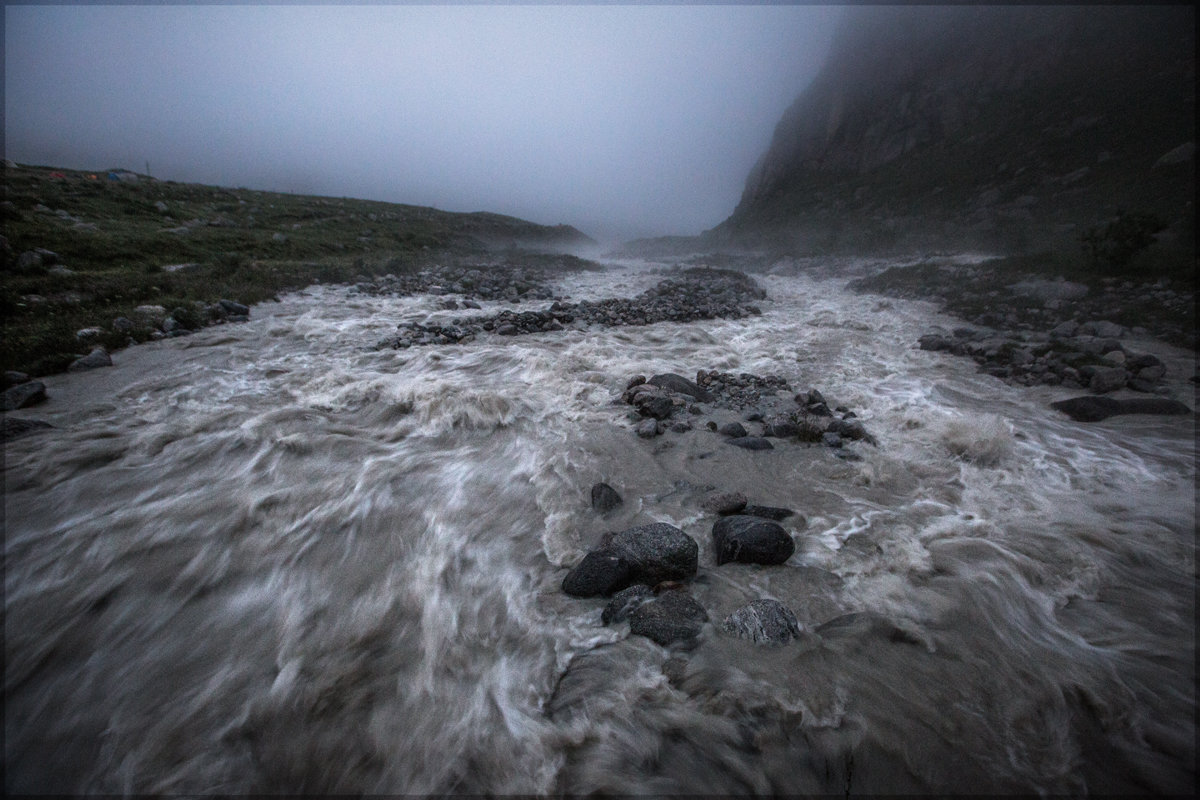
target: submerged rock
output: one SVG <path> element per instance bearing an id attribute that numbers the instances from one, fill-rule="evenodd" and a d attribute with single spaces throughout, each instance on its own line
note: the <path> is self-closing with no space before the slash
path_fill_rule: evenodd
<path id="1" fill-rule="evenodd" d="M 623 501 L 619 494 L 608 484 L 602 482 L 594 485 L 591 490 L 591 504 L 593 509 L 601 513 L 606 513 L 622 503 Z"/>
<path id="2" fill-rule="evenodd" d="M 774 449 L 774 447 L 768 439 L 762 437 L 750 436 L 744 436 L 742 437 L 730 438 L 726 440 L 727 443 L 748 450 L 761 450 Z"/>
<path id="3" fill-rule="evenodd" d="M 7 441 L 35 431 L 49 429 L 54 426 L 41 420 L 5 416 L 0 427 L 0 441 Z"/>
<path id="4" fill-rule="evenodd" d="M 620 591 L 615 594 L 603 610 L 601 618 L 605 625 L 625 621 L 632 611 L 655 596 L 653 590 L 644 584 L 636 584 Z"/>

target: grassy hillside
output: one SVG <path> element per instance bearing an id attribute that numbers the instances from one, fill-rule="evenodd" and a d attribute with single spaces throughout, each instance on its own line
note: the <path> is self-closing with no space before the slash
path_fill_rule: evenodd
<path id="1" fill-rule="evenodd" d="M 101 327 L 99 342 L 112 349 L 150 336 L 149 329 L 122 333 L 110 329 L 115 317 L 133 318 L 138 305 L 193 308 L 225 298 L 249 304 L 316 282 L 349 281 L 456 259 L 488 260 L 490 253 L 515 247 L 565 251 L 595 243 L 570 226 L 547 227 L 492 213 L 458 214 L 428 208 L 371 201 L 305 196 L 160 181 L 127 173 L 113 181 L 107 172 L 88 173 L 49 167 L 5 167 L 3 206 L 3 269 L 0 273 L 0 312 L 4 316 L 3 367 L 40 375 L 61 370 L 85 348 L 75 337 L 78 329 Z M 25 253 L 41 248 L 55 253 L 36 265 Z M 512 251 L 510 258 L 530 258 Z"/>

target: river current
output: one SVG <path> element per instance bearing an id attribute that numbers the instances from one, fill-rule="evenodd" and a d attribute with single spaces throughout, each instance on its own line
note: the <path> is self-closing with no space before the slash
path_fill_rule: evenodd
<path id="1" fill-rule="evenodd" d="M 449 319 L 436 297 L 379 298 L 321 285 L 254 308 L 251 320 L 118 352 L 114 368 L 45 379 L 51 400 L 25 414 L 56 426 L 5 444 L 5 782 L 12 792 L 494 794 L 828 794 L 948 792 L 1067 794 L 1190 791 L 1195 777 L 1195 417 L 1122 416 L 1091 424 L 1073 422 L 1047 405 L 1076 391 L 1008 386 L 960 358 L 915 348 L 922 332 L 957 323 L 928 304 L 847 293 L 844 279 L 794 271 L 757 277 L 769 295 L 760 317 L 480 338 L 467 344 L 374 351 L 399 322 Z M 829 447 L 782 442 L 768 452 L 728 447 L 705 428 L 639 440 L 618 398 L 631 375 L 704 370 L 778 375 L 852 409 L 879 442 L 848 445 L 862 460 L 837 459 Z M 564 575 L 606 532 L 656 520 L 682 527 L 700 546 L 700 572 L 688 587 L 713 620 L 694 647 L 672 651 L 599 619 L 605 601 L 570 598 L 559 588 Z M 783 566 L 716 565 L 703 495 L 715 487 L 799 512 L 783 522 L 798 546 Z M 722 632 L 720 620 L 755 598 L 776 598 L 797 614 L 803 635 L 787 646 L 760 645 Z M 660 277 L 628 265 L 566 276 L 554 288 L 574 300 L 633 295 Z M 1194 408 L 1192 354 L 1148 341 L 1134 344 L 1168 363 L 1168 390 Z M 607 517 L 591 510 L 588 490 L 604 480 L 625 498 Z"/>

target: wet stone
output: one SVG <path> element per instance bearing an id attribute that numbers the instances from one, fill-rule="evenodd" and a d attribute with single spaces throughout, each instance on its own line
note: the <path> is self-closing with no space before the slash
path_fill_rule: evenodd
<path id="1" fill-rule="evenodd" d="M 635 584 L 616 593 L 602 611 L 601 621 L 606 625 L 624 621 L 628 618 L 629 614 L 643 603 L 653 598 L 654 594 L 653 590 L 644 584 Z"/>
<path id="2" fill-rule="evenodd" d="M 769 599 L 758 599 L 736 610 L 726 618 L 722 626 L 724 631 L 738 637 L 765 644 L 785 644 L 801 635 L 799 622 L 791 610 L 778 601 Z"/>
<path id="3" fill-rule="evenodd" d="M 731 422 L 720 426 L 717 432 L 728 437 L 735 438 L 746 437 L 748 433 L 744 426 L 736 422 Z"/>
<path id="4" fill-rule="evenodd" d="M 662 646 L 693 641 L 698 637 L 709 618 L 703 607 L 685 591 L 676 589 L 666 591 L 634 608 L 628 616 L 631 633 L 649 638 Z"/>
<path id="5" fill-rule="evenodd" d="M 603 548 L 588 553 L 580 563 L 570 571 L 563 581 L 562 588 L 565 593 L 577 597 L 588 597 L 611 594 L 629 585 L 633 582 L 637 567 L 621 554 L 611 549 Z"/>
<path id="6" fill-rule="evenodd" d="M 712 532 L 717 565 L 733 562 L 773 565 L 787 561 L 795 551 L 795 544 L 788 532 L 775 522 L 761 518 L 743 515 L 725 516 L 715 523 Z"/>

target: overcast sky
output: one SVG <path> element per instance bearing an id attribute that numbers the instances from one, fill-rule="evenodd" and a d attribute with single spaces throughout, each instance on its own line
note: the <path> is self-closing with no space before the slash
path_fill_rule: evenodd
<path id="1" fill-rule="evenodd" d="M 781 113 L 820 69 L 841 9 L 817 6 L 194 6 L 8 6 L 5 10 L 5 156 L 18 162 L 90 169 L 124 167 L 165 179 L 431 205 L 453 211 L 493 210 L 550 225 L 565 222 L 606 240 L 672 233 L 694 234 L 718 224 L 734 210 L 749 170 L 766 148 Z"/>

